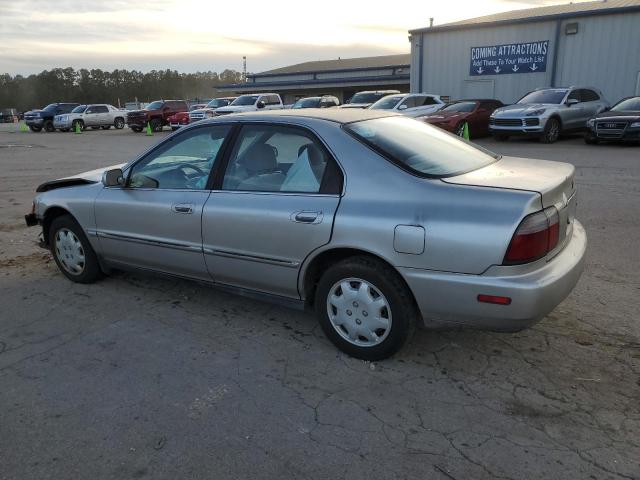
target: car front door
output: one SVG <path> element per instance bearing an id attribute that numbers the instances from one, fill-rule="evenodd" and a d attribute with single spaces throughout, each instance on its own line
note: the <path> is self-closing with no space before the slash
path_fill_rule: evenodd
<path id="1" fill-rule="evenodd" d="M 332 157 L 314 134 L 303 128 L 271 124 L 245 124 L 241 128 L 224 172 L 206 203 L 203 213 L 203 247 L 208 268 L 215 281 L 220 283 L 292 298 L 299 298 L 297 283 L 300 265 L 311 252 L 330 241 L 334 215 L 339 202 L 342 185 L 342 173 Z"/>
<path id="2" fill-rule="evenodd" d="M 202 252 L 201 215 L 204 204 L 209 196 L 208 179 L 221 154 L 224 143 L 231 127 L 227 125 L 207 125 L 188 130 L 168 139 L 142 158 L 125 172 L 126 182 L 123 187 L 105 187 L 98 196 L 95 203 L 96 231 L 103 257 L 110 262 L 196 278 L 210 280 Z"/>
<path id="3" fill-rule="evenodd" d="M 83 115 L 83 121 L 86 126 L 95 126 L 99 124 L 99 115 L 97 106 L 89 106 L 85 111 Z"/>

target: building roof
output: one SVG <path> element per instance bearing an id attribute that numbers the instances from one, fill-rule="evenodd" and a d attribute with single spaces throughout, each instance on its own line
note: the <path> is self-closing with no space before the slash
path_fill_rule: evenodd
<path id="1" fill-rule="evenodd" d="M 410 54 L 399 54 L 397 55 L 391 55 L 355 58 L 314 61 L 306 62 L 249 75 L 251 77 L 258 77 L 275 75 L 338 71 L 368 69 L 389 67 L 410 66 Z"/>
<path id="2" fill-rule="evenodd" d="M 561 18 L 620 13 L 625 13 L 631 11 L 640 11 L 640 0 L 601 0 L 597 1 L 571 3 L 533 8 L 514 10 L 440 25 L 412 30 L 408 33 L 426 33 L 447 30 L 455 30 L 471 28 L 477 28 L 501 24 L 516 23 L 526 23 Z"/>

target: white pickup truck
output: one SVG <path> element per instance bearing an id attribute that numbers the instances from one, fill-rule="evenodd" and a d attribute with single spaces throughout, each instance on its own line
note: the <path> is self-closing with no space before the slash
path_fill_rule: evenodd
<path id="1" fill-rule="evenodd" d="M 248 112 L 262 110 L 272 110 L 285 109 L 281 98 L 279 94 L 271 93 L 264 93 L 262 94 L 250 94 L 242 95 L 238 97 L 226 107 L 219 108 L 215 110 L 215 116 L 218 116 L 233 113 Z"/>
<path id="2" fill-rule="evenodd" d="M 89 127 L 96 130 L 100 128 L 106 130 L 113 126 L 117 129 L 122 129 L 125 125 L 126 112 L 115 107 L 109 104 L 91 104 L 87 105 L 81 105 L 73 109 L 70 113 L 58 115 L 54 116 L 54 128 L 64 131 L 74 130 L 75 132 L 77 124 L 82 131 Z"/>

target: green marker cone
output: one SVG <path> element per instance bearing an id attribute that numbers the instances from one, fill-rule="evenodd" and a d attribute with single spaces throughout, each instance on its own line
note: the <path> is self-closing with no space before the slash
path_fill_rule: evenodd
<path id="1" fill-rule="evenodd" d="M 146 131 L 146 135 L 149 136 L 153 136 L 153 132 L 151 128 L 149 121 L 147 124 Z"/>
<path id="2" fill-rule="evenodd" d="M 82 132 L 79 122 L 76 122 L 75 127 L 75 133 L 77 134 L 81 134 Z"/>
<path id="3" fill-rule="evenodd" d="M 469 123 L 465 122 L 463 128 L 463 133 L 462 137 L 466 140 L 470 140 L 470 138 L 468 124 Z"/>
<path id="4" fill-rule="evenodd" d="M 19 131 L 24 133 L 25 132 L 29 132 L 29 127 L 24 122 L 20 122 Z"/>

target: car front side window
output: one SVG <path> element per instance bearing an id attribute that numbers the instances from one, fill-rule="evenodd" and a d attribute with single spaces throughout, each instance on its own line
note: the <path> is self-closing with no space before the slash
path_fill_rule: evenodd
<path id="1" fill-rule="evenodd" d="M 217 125 L 190 130 L 168 141 L 132 167 L 127 187 L 134 188 L 177 189 L 200 190 L 205 189 L 212 169 L 219 156 L 222 145 L 231 127 L 227 125 Z"/>

